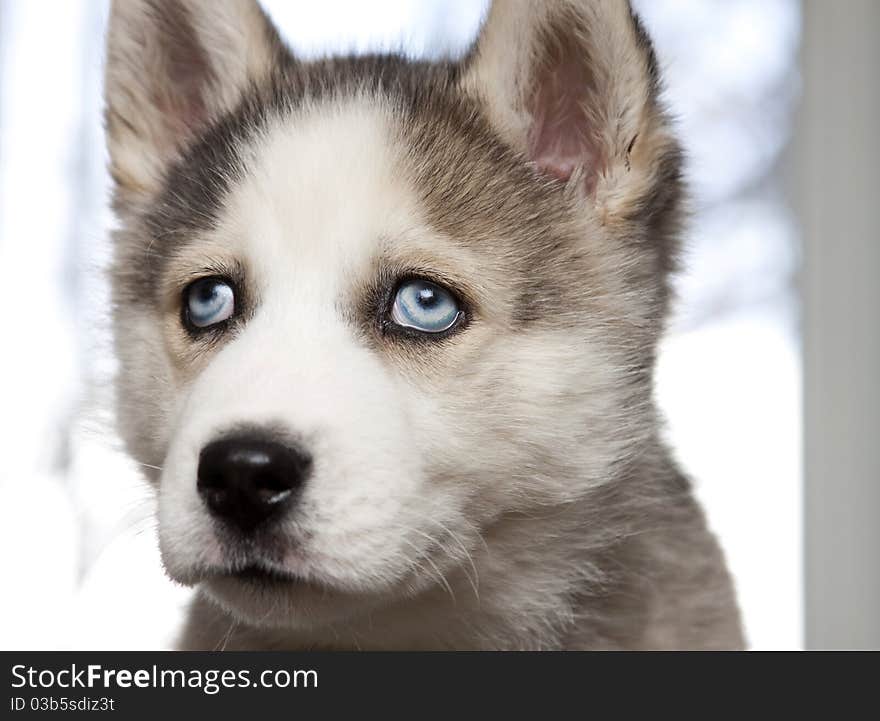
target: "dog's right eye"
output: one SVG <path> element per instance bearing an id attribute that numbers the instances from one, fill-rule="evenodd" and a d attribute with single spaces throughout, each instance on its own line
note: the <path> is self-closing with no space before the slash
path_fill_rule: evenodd
<path id="1" fill-rule="evenodd" d="M 235 309 L 235 294 L 231 284 L 222 278 L 213 277 L 199 279 L 189 284 L 184 291 L 183 297 L 185 322 L 197 329 L 202 329 L 222 323 L 232 317 Z"/>

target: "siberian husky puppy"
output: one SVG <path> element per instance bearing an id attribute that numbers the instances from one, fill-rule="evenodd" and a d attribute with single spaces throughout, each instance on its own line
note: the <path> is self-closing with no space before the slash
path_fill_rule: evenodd
<path id="1" fill-rule="evenodd" d="M 744 645 L 731 579 L 688 483 L 664 443 L 652 389 L 657 345 L 667 314 L 682 211 L 681 150 L 661 102 L 657 64 L 646 32 L 625 0 L 495 0 L 472 49 L 459 61 L 429 63 L 388 55 L 299 60 L 254 0 L 122 0 L 111 8 L 106 67 L 106 127 L 118 222 L 112 272 L 120 429 L 130 452 L 150 473 L 158 498 L 159 547 L 170 578 L 199 589 L 179 644 L 183 648 L 536 649 L 738 648 Z"/>

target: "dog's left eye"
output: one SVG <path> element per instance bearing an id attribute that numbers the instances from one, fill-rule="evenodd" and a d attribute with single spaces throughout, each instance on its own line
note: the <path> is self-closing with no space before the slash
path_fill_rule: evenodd
<path id="1" fill-rule="evenodd" d="M 450 329 L 461 319 L 462 311 L 458 301 L 452 293 L 439 285 L 423 279 L 414 279 L 406 281 L 400 285 L 396 293 L 390 314 L 392 321 L 399 326 L 426 333 L 440 333 Z"/>
<path id="2" fill-rule="evenodd" d="M 188 285 L 184 292 L 184 299 L 185 315 L 188 322 L 197 328 L 206 328 L 217 324 L 229 319 L 233 314 L 235 306 L 234 292 L 230 284 L 220 278 L 203 278 Z"/>

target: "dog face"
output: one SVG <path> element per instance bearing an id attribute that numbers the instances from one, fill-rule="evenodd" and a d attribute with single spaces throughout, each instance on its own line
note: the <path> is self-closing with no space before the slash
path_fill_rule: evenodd
<path id="1" fill-rule="evenodd" d="M 157 468 L 160 546 L 167 572 L 182 583 L 198 584 L 236 617 L 255 624 L 305 629 L 362 616 L 372 608 L 441 587 L 514 574 L 524 551 L 502 537 L 511 519 L 596 496 L 654 427 L 650 373 L 666 300 L 679 197 L 679 152 L 658 106 L 654 61 L 646 39 L 626 2 L 495 2 L 470 56 L 457 63 L 422 64 L 395 57 L 341 58 L 305 64 L 290 55 L 255 2 L 132 1 L 114 4 L 108 35 L 107 126 L 119 226 L 113 272 L 120 426 L 134 457 Z"/>

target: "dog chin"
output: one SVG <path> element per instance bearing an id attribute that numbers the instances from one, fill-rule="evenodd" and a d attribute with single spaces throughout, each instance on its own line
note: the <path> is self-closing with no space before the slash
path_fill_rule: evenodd
<path id="1" fill-rule="evenodd" d="M 370 611 L 382 603 L 382 596 L 343 590 L 296 577 L 249 568 L 239 572 L 210 574 L 199 583 L 200 589 L 229 614 L 243 623 L 255 626 L 293 630 L 310 630 L 345 621 Z"/>

